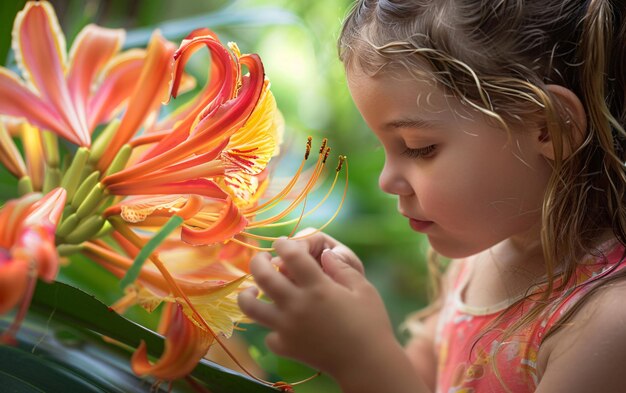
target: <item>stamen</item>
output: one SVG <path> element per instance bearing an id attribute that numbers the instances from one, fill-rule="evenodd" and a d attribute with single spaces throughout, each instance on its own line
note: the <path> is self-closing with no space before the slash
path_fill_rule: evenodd
<path id="1" fill-rule="evenodd" d="M 168 284 L 173 295 L 182 299 L 192 312 L 194 317 L 200 324 L 216 341 L 226 353 L 247 375 L 256 380 L 267 385 L 269 382 L 257 377 L 238 361 L 234 354 L 228 349 L 222 340 L 210 327 L 206 321 L 198 311 L 188 297 L 181 289 L 169 271 L 158 257 L 150 254 L 149 258 L 161 273 L 163 277 Z M 136 247 L 143 248 L 144 242 L 128 227 L 120 219 L 115 219 L 111 221 L 116 230 Z"/>
<path id="2" fill-rule="evenodd" d="M 306 149 L 304 159 L 307 160 L 309 156 L 312 146 L 312 137 L 310 136 L 308 136 L 306 145 Z"/>
<path id="3" fill-rule="evenodd" d="M 323 138 L 321 146 L 319 151 L 319 155 L 320 153 L 321 155 L 326 147 L 327 143 L 327 138 Z"/>
<path id="4" fill-rule="evenodd" d="M 336 169 L 336 172 L 339 172 L 341 169 L 346 158 L 345 156 L 341 155 L 337 158 L 339 159 L 338 165 Z"/>
<path id="5" fill-rule="evenodd" d="M 299 240 L 311 236 L 316 233 L 323 231 L 338 215 L 345 201 L 347 195 L 349 175 L 348 177 L 348 167 L 347 158 L 344 156 L 345 165 L 346 169 L 346 175 L 344 191 L 340 202 L 336 210 L 329 220 L 321 226 L 313 231 L 307 234 L 300 237 L 294 237 L 293 240 Z M 335 181 L 338 179 L 335 177 Z M 334 181 L 333 186 L 334 188 Z"/>
<path id="6" fill-rule="evenodd" d="M 319 209 L 326 201 L 332 193 L 336 185 L 338 178 L 338 174 L 339 170 L 337 170 L 333 181 L 329 189 L 322 199 L 318 202 L 314 208 L 304 214 L 301 218 L 305 218 L 313 213 Z M 265 225 L 265 227 L 276 227 L 288 225 L 301 219 L 300 218 L 296 218 L 290 220 L 281 222 L 273 223 Z M 340 162 L 337 168 L 339 169 L 343 166 L 343 162 L 346 156 L 340 156 Z M 266 240 L 274 240 L 278 238 L 271 238 L 269 239 L 263 239 Z M 245 233 L 253 238 L 252 234 Z M 341 158 L 343 157 L 343 161 Z"/>
<path id="7" fill-rule="evenodd" d="M 242 246 L 258 251 L 263 251 L 270 252 L 274 251 L 274 248 L 270 247 L 265 248 L 253 245 L 237 239 L 233 238 L 228 241 L 231 241 Z M 271 240 L 276 240 L 274 239 L 268 239 Z"/>
<path id="8" fill-rule="evenodd" d="M 265 226 L 270 223 L 272 223 L 282 218 L 291 212 L 305 197 L 316 183 L 323 168 L 324 164 L 322 160 L 318 158 L 314 171 L 304 188 L 288 207 L 280 213 L 274 216 L 260 221 L 252 222 L 248 225 L 248 228 L 252 228 L 256 227 Z M 256 215 L 260 211 L 253 211 L 246 216 L 252 215 Z M 273 203 L 272 207 L 279 202 L 278 200 Z"/>

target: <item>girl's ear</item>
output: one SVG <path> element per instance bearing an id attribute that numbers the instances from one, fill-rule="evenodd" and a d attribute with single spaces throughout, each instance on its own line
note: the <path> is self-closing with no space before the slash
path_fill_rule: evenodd
<path id="1" fill-rule="evenodd" d="M 550 84 L 547 89 L 557 101 L 557 107 L 566 112 L 562 114 L 571 134 L 571 138 L 564 137 L 562 140 L 564 144 L 562 158 L 565 159 L 583 143 L 587 135 L 587 116 L 583 104 L 574 92 L 560 85 Z M 539 138 L 539 148 L 542 155 L 551 160 L 555 160 L 555 144 L 551 139 L 547 129 L 543 129 Z"/>

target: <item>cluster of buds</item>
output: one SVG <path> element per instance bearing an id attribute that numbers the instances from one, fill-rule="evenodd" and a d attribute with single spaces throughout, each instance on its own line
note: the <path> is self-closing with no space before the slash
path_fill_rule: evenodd
<path id="1" fill-rule="evenodd" d="M 147 48 L 121 51 L 125 31 L 89 25 L 76 37 L 67 57 L 65 40 L 52 6 L 46 2 L 29 2 L 17 16 L 13 30 L 13 49 L 22 77 L 3 67 L 0 73 L 0 161 L 16 178 L 20 198 L 5 203 L 0 212 L 0 313 L 19 308 L 12 326 L 2 335 L 4 343 L 12 340 L 28 308 L 37 276 L 51 282 L 59 272 L 59 258 L 81 253 L 122 280 L 126 293 L 112 308 L 121 313 L 135 303 L 152 312 L 163 303 L 160 330 L 166 337 L 166 351 L 156 363 L 149 362 L 143 343 L 133 355 L 132 366 L 137 375 L 151 375 L 164 381 L 186 376 L 219 337 L 227 337 L 244 318 L 235 301 L 238 290 L 252 284 L 246 267 L 249 260 L 268 237 L 253 233 L 256 228 L 291 225 L 293 233 L 304 217 L 315 212 L 333 191 L 346 158 L 341 156 L 331 188 L 318 205 L 291 218 L 323 176 L 330 149 L 323 140 L 315 165 L 306 165 L 312 142 L 309 138 L 301 165 L 283 188 L 271 194 L 269 161 L 278 154 L 284 126 L 258 55 L 241 53 L 234 43 L 224 46 L 210 30 L 198 29 L 185 38 L 178 48 L 155 31 Z M 208 84 L 184 104 L 164 116 L 161 111 L 171 98 L 194 87 L 194 79 L 183 71 L 191 55 L 201 48 L 209 49 L 211 62 Z M 283 200 L 289 201 L 288 207 L 280 207 Z"/>

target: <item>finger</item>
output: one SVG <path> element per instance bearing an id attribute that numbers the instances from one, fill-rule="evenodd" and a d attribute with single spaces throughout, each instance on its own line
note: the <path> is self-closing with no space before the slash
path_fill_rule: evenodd
<path id="1" fill-rule="evenodd" d="M 295 290 L 295 286 L 290 280 L 277 270 L 271 262 L 271 256 L 267 253 L 259 253 L 250 261 L 250 270 L 259 288 L 270 298 L 275 302 L 280 303 L 284 300 L 289 298 L 291 293 Z"/>
<path id="2" fill-rule="evenodd" d="M 315 228 L 306 228 L 295 235 L 291 240 L 297 240 L 305 242 L 308 246 L 310 254 L 319 261 L 319 259 L 324 249 L 335 247 L 342 244 L 330 236 L 322 232 Z"/>
<path id="3" fill-rule="evenodd" d="M 317 260 L 309 254 L 308 248 L 306 244 L 298 241 L 283 239 L 279 239 L 272 244 L 281 260 L 287 268 L 291 277 L 297 285 L 307 286 L 324 279 L 324 274 Z"/>
<path id="4" fill-rule="evenodd" d="M 355 253 L 349 248 L 342 244 L 340 244 L 331 249 L 343 262 L 349 265 L 363 275 L 365 275 L 365 271 L 363 265 L 361 261 Z"/>
<path id="5" fill-rule="evenodd" d="M 265 340 L 266 345 L 269 350 L 276 354 L 280 356 L 287 356 L 287 351 L 280 337 L 279 333 L 275 332 L 271 332 L 266 335 Z"/>
<path id="6" fill-rule="evenodd" d="M 288 268 L 284 263 L 280 257 L 272 257 L 271 262 L 278 270 L 281 273 L 285 276 L 291 281 L 293 282 L 293 278 L 291 277 L 289 273 Z"/>
<path id="7" fill-rule="evenodd" d="M 264 302 L 257 298 L 258 292 L 255 288 L 249 288 L 239 293 L 238 298 L 238 304 L 242 312 L 259 324 L 268 328 L 273 329 L 277 327 L 281 317 L 281 313 L 274 304 Z"/>
<path id="8" fill-rule="evenodd" d="M 345 287 L 352 289 L 356 288 L 358 284 L 362 283 L 365 277 L 357 270 L 346 263 L 336 254 L 331 250 L 325 250 L 322 255 L 321 262 L 324 272 L 336 282 Z"/>

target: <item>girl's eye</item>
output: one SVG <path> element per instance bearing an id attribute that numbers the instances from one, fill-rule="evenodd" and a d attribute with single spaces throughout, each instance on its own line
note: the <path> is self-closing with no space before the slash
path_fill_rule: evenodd
<path id="1" fill-rule="evenodd" d="M 437 145 L 430 145 L 425 147 L 414 149 L 410 148 L 406 148 L 406 149 L 403 153 L 403 155 L 405 155 L 411 158 L 427 158 L 431 157 L 434 153 L 437 147 Z"/>

